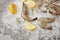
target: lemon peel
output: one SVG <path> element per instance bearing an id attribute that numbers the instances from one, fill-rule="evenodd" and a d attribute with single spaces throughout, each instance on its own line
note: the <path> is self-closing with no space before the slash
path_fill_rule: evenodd
<path id="1" fill-rule="evenodd" d="M 28 3 L 29 7 L 34 8 L 35 6 L 35 2 L 33 1 L 28 1 Z"/>
<path id="2" fill-rule="evenodd" d="M 36 26 L 29 22 L 25 22 L 25 28 L 29 30 L 35 30 L 36 28 Z"/>
<path id="3" fill-rule="evenodd" d="M 9 7 L 9 9 L 12 14 L 16 14 L 17 10 L 17 8 L 16 4 L 12 3 Z"/>

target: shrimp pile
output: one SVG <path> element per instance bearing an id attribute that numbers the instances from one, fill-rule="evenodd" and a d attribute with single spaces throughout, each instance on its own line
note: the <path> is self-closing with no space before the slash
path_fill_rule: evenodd
<path id="1" fill-rule="evenodd" d="M 34 2 L 36 2 L 36 6 L 37 8 L 41 8 L 41 7 L 43 4 L 46 4 L 47 7 L 49 7 L 49 12 L 51 15 L 55 15 L 56 16 L 56 15 L 60 15 L 60 6 L 59 5 L 54 4 L 54 2 L 57 2 L 58 0 L 50 0 L 50 2 L 47 2 L 46 0 L 39 0 L 37 1 L 37 0 L 33 0 Z M 52 26 L 50 26 L 48 24 L 55 21 L 55 17 L 54 18 L 44 18 L 42 17 L 42 19 L 39 21 L 39 26 L 41 26 L 44 29 L 52 30 Z M 28 13 L 30 13 L 28 12 L 28 6 L 25 3 L 23 3 L 23 7 L 22 8 L 23 10 L 22 10 L 22 16 L 25 21 L 33 22 L 34 21 L 37 20 L 37 17 L 36 18 L 34 18 L 33 19 L 29 17 Z M 48 11 L 46 10 L 46 11 Z M 50 2 L 51 2 L 51 3 Z M 40 9 L 41 10 L 41 9 Z M 43 10 L 44 11 L 44 10 Z"/>

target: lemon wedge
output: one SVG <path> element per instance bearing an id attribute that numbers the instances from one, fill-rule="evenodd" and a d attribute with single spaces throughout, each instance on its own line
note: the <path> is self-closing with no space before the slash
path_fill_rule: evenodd
<path id="1" fill-rule="evenodd" d="M 25 25 L 26 29 L 31 30 L 35 30 L 36 28 L 36 26 L 29 22 L 25 22 Z"/>
<path id="2" fill-rule="evenodd" d="M 22 2 L 26 2 L 28 0 L 21 0 Z"/>
<path id="3" fill-rule="evenodd" d="M 16 4 L 11 4 L 9 7 L 9 9 L 12 14 L 16 14 L 17 10 L 17 8 Z"/>
<path id="4" fill-rule="evenodd" d="M 29 1 L 28 3 L 29 7 L 33 8 L 34 6 L 35 8 L 35 2 L 33 1 Z"/>

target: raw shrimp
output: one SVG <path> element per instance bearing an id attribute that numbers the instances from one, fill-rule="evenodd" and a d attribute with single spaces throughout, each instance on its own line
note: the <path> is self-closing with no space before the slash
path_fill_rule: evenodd
<path id="1" fill-rule="evenodd" d="M 53 15 L 60 15 L 60 6 L 55 4 L 51 4 L 51 3 L 47 5 L 48 6 L 49 6 L 50 10 L 49 8 L 49 13 Z"/>
<path id="2" fill-rule="evenodd" d="M 55 21 L 55 18 L 43 18 L 42 18 L 40 23 L 39 21 L 39 24 L 42 28 L 50 30 L 52 30 L 52 26 L 50 26 L 47 24 Z"/>
<path id="3" fill-rule="evenodd" d="M 36 3 L 36 7 L 39 8 L 40 8 L 45 1 L 46 0 L 38 0 Z"/>
<path id="4" fill-rule="evenodd" d="M 36 2 L 37 7 L 41 7 L 43 3 L 48 2 L 45 0 L 39 0 L 37 1 L 35 0 Z M 57 0 L 47 0 L 52 3 L 59 1 Z"/>
<path id="5" fill-rule="evenodd" d="M 47 0 L 50 1 L 52 3 L 59 1 L 60 0 Z"/>
<path id="6" fill-rule="evenodd" d="M 29 17 L 28 16 L 28 12 L 29 14 L 27 6 L 24 2 L 23 4 L 22 15 L 23 19 L 27 21 L 31 21 L 29 22 L 37 20 L 37 17 L 32 19 Z"/>

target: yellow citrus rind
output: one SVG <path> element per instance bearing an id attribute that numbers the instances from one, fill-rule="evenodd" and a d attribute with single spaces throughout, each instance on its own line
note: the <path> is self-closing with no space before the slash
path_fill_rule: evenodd
<path id="1" fill-rule="evenodd" d="M 29 30 L 35 30 L 36 28 L 36 26 L 29 22 L 25 22 L 25 28 Z"/>
<path id="2" fill-rule="evenodd" d="M 9 9 L 12 14 L 16 14 L 17 12 L 17 8 L 16 4 L 11 4 L 9 7 Z"/>

